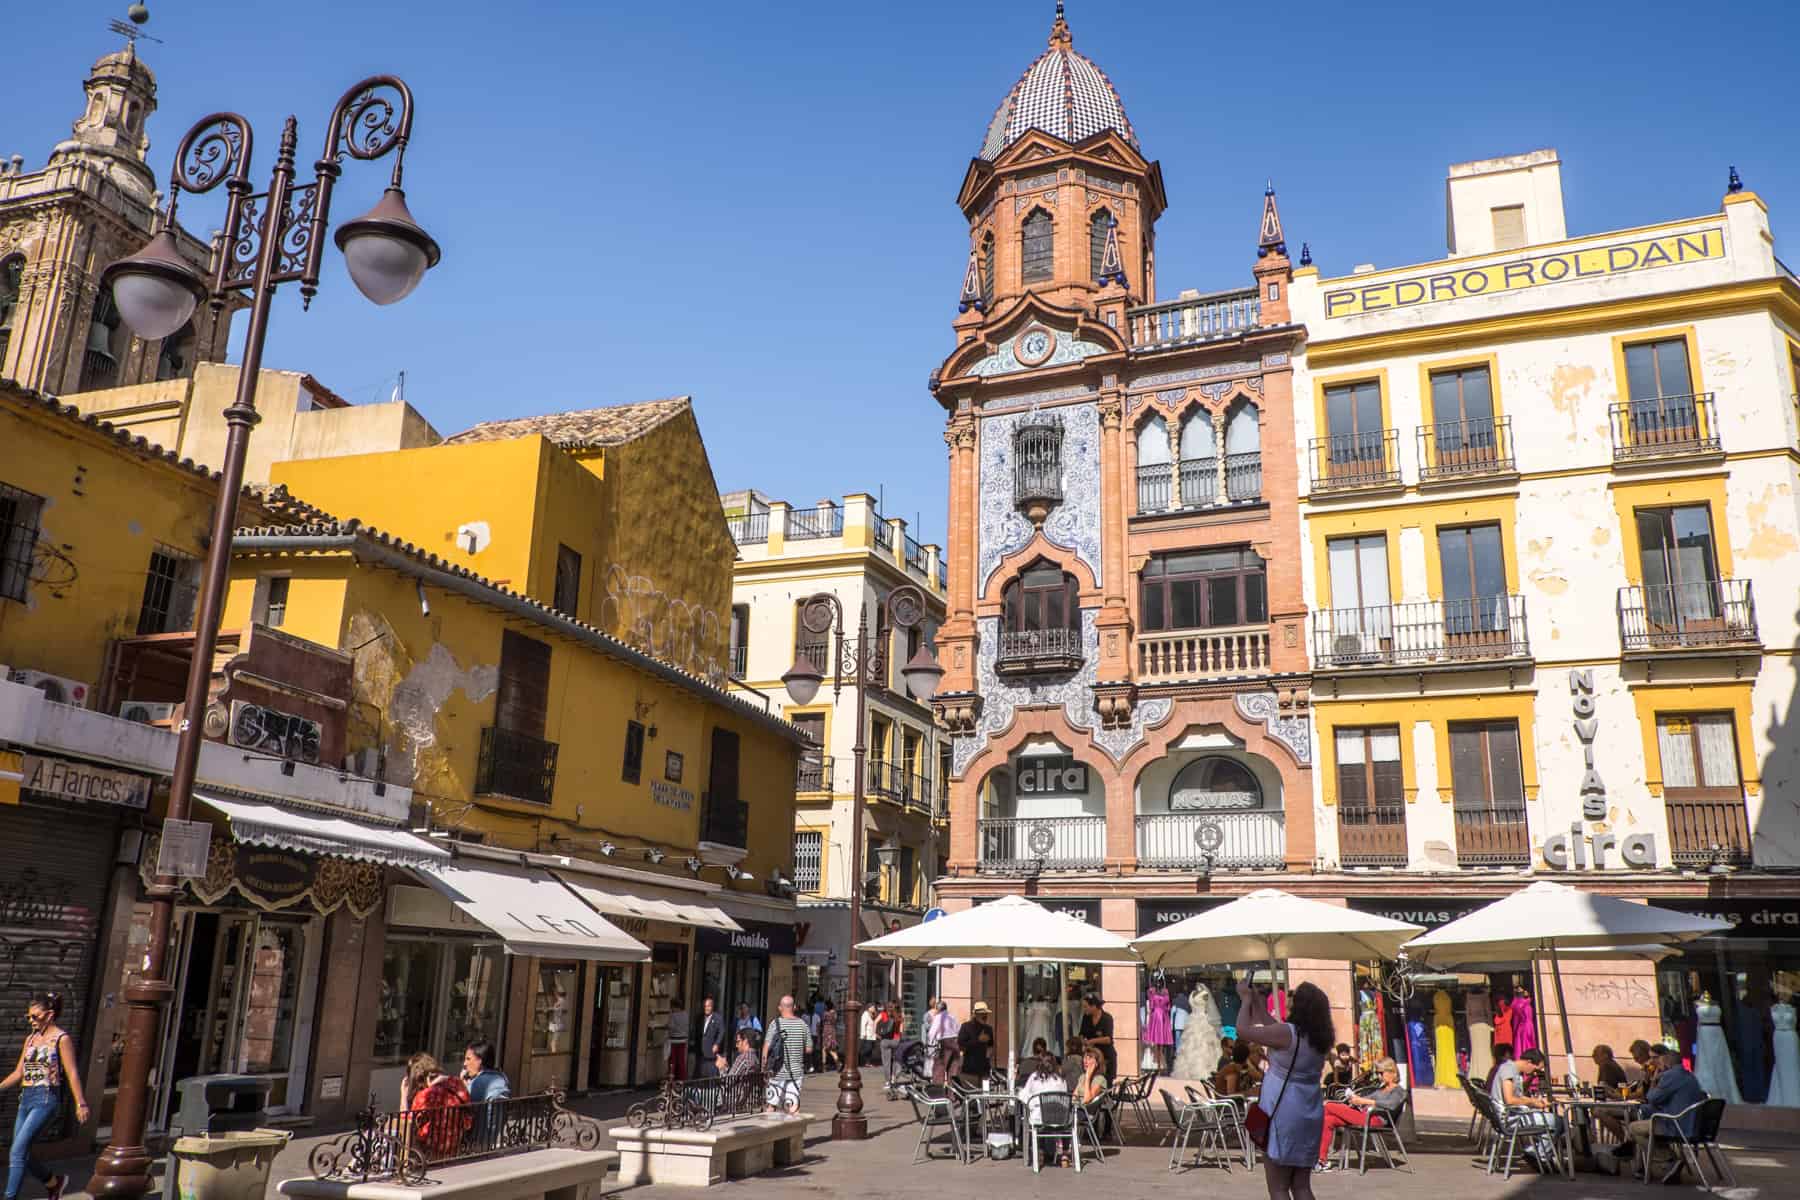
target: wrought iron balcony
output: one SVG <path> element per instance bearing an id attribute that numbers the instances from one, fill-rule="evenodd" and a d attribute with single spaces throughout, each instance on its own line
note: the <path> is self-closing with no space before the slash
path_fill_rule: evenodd
<path id="1" fill-rule="evenodd" d="M 1137 656 L 1136 676 L 1139 683 L 1187 682 L 1270 674 L 1269 628 L 1266 624 L 1142 633 L 1135 637 Z"/>
<path id="2" fill-rule="evenodd" d="M 1072 671 L 1080 668 L 1085 657 L 1079 630 L 1057 629 L 1001 631 L 995 670 L 1002 674 L 1024 674 Z"/>
<path id="3" fill-rule="evenodd" d="M 1345 867 L 1404 867 L 1409 863 L 1404 801 L 1371 804 L 1345 801 L 1340 796 L 1338 805 L 1339 863 Z"/>
<path id="4" fill-rule="evenodd" d="M 882 759 L 871 757 L 865 761 L 865 791 L 870 795 L 900 801 L 904 792 L 905 773 L 900 766 Z"/>
<path id="5" fill-rule="evenodd" d="M 499 796 L 532 803 L 547 805 L 551 803 L 555 779 L 558 745 L 525 733 L 488 725 L 482 730 L 475 790 L 477 794 Z"/>
<path id="6" fill-rule="evenodd" d="M 1010 873 L 1101 868 L 1105 860 L 1106 818 L 1102 815 L 1067 817 L 985 818 L 978 821 L 979 859 L 978 868 L 981 873 Z"/>
<path id="7" fill-rule="evenodd" d="M 797 793 L 826 793 L 834 790 L 834 760 L 830 755 L 821 757 L 803 758 L 798 762 L 796 785 Z"/>
<path id="8" fill-rule="evenodd" d="M 1530 648 L 1523 596 L 1497 594 L 1465 600 L 1419 602 L 1362 608 L 1323 610 L 1313 613 L 1314 666 L 1329 669 L 1474 663 L 1528 657 Z"/>
<path id="9" fill-rule="evenodd" d="M 730 670 L 731 678 L 741 680 L 746 678 L 747 664 L 747 645 L 738 644 L 730 646 Z"/>
<path id="10" fill-rule="evenodd" d="M 1401 482 L 1398 454 L 1397 431 L 1392 428 L 1311 439 L 1310 445 L 1311 491 L 1319 494 L 1398 486 Z"/>
<path id="11" fill-rule="evenodd" d="M 1421 482 L 1513 473 L 1516 469 L 1509 417 L 1454 420 L 1421 426 L 1417 430 Z"/>
<path id="12" fill-rule="evenodd" d="M 1226 498 L 1229 503 L 1249 503 L 1261 500 L 1262 465 L 1260 451 L 1227 454 L 1224 461 Z"/>
<path id="13" fill-rule="evenodd" d="M 1523 805 L 1488 807 L 1457 804 L 1454 808 L 1454 826 L 1458 866 L 1494 867 L 1530 865 L 1531 855 L 1526 809 Z"/>
<path id="14" fill-rule="evenodd" d="M 703 808 L 701 826 L 701 841 L 741 848 L 747 847 L 748 802 L 740 799 L 719 797 L 710 792 L 702 794 Z"/>
<path id="15" fill-rule="evenodd" d="M 923 546 L 909 534 L 905 535 L 906 563 L 908 567 L 923 574 L 927 572 L 928 562 L 928 557 Z"/>
<path id="16" fill-rule="evenodd" d="M 1138 515 L 1215 506 L 1220 503 L 1221 475 L 1219 458 L 1183 459 L 1177 468 L 1171 464 L 1143 464 L 1136 467 L 1138 494 L 1137 511 Z M 1259 451 L 1225 455 L 1222 475 L 1225 503 L 1257 503 L 1261 498 L 1261 456 Z M 1174 487 L 1179 482 L 1179 496 Z"/>
<path id="17" fill-rule="evenodd" d="M 1610 406 L 1609 412 L 1614 462 L 1627 462 L 1666 457 L 1692 455 L 1715 455 L 1721 452 L 1713 392 L 1692 395 L 1659 397 L 1632 400 Z"/>
<path id="18" fill-rule="evenodd" d="M 822 539 L 841 536 L 843 529 L 843 510 L 837 505 L 828 503 L 812 508 L 798 508 L 788 510 L 784 535 L 790 540 Z"/>
<path id="19" fill-rule="evenodd" d="M 1173 468 L 1171 463 L 1141 464 L 1136 467 L 1137 485 L 1137 512 L 1141 514 L 1168 511 L 1174 507 Z"/>
<path id="20" fill-rule="evenodd" d="M 1622 647 L 1629 653 L 1687 650 L 1736 645 L 1753 646 L 1760 644 L 1751 581 L 1727 579 L 1674 584 L 1625 586 L 1618 593 L 1618 620 Z"/>
<path id="21" fill-rule="evenodd" d="M 1211 869 L 1281 869 L 1285 862 L 1285 817 L 1280 811 L 1222 812 L 1205 811 L 1137 815 L 1136 826 L 1138 866 L 1145 868 L 1192 870 Z"/>
<path id="22" fill-rule="evenodd" d="M 1740 787 L 1727 788 L 1665 788 L 1665 803 L 1673 862 L 1683 865 L 1750 865 L 1752 861 L 1752 841 L 1744 799 Z"/>
<path id="23" fill-rule="evenodd" d="M 1126 315 L 1130 344 L 1135 351 L 1210 340 L 1256 328 L 1260 323 L 1260 299 L 1256 288 L 1188 297 L 1165 303 L 1128 309 Z"/>
<path id="24" fill-rule="evenodd" d="M 728 529 L 736 545 L 762 544 L 768 541 L 770 512 L 764 511 L 735 516 L 728 518 Z"/>
<path id="25" fill-rule="evenodd" d="M 1031 414 L 1014 429 L 1014 504 L 1035 522 L 1041 522 L 1050 509 L 1062 501 L 1062 424 L 1056 417 Z"/>

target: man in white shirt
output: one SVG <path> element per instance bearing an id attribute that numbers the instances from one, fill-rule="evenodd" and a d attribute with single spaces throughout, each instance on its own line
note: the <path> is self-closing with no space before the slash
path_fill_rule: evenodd
<path id="1" fill-rule="evenodd" d="M 877 1017 L 875 1005 L 865 1002 L 861 1012 L 859 1027 L 859 1064 L 865 1066 L 875 1065 L 876 1057 L 877 1031 Z"/>

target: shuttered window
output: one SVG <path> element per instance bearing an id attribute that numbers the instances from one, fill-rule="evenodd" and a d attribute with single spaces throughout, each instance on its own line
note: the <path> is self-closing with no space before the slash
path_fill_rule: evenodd
<path id="1" fill-rule="evenodd" d="M 548 644 L 507 629 L 503 634 L 495 723 L 498 728 L 542 739 L 546 730 L 551 652 Z"/>
<path id="2" fill-rule="evenodd" d="M 1388 807 L 1403 803 L 1404 791 L 1399 732 L 1397 726 L 1366 728 L 1339 728 L 1335 734 L 1338 797 L 1340 805 L 1354 808 L 1366 806 Z"/>
<path id="3" fill-rule="evenodd" d="M 1522 248 L 1527 244 L 1526 237 L 1523 205 L 1496 207 L 1491 210 L 1495 250 L 1503 250 Z"/>
<path id="4" fill-rule="evenodd" d="M 629 721 L 627 725 L 622 772 L 622 781 L 631 784 L 638 784 L 641 780 L 646 727 L 638 721 Z"/>
<path id="5" fill-rule="evenodd" d="M 794 874 L 796 891 L 805 894 L 817 894 L 822 888 L 822 863 L 823 832 L 816 830 L 801 830 L 796 832 L 794 844 Z"/>
<path id="6" fill-rule="evenodd" d="M 1522 819 L 1524 803 L 1518 727 L 1514 721 L 1453 724 L 1450 728 L 1452 782 L 1455 809 L 1467 813 L 1488 813 L 1503 817 L 1518 813 L 1514 819 Z"/>
<path id="7" fill-rule="evenodd" d="M 979 261 L 981 295 L 984 306 L 992 306 L 996 279 L 995 242 L 992 232 L 985 234 L 981 242 Z"/>

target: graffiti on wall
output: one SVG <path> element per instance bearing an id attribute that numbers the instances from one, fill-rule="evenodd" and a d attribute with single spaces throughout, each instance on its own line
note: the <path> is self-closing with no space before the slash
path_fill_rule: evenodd
<path id="1" fill-rule="evenodd" d="M 723 622 L 718 613 L 665 592 L 650 577 L 631 574 L 622 564 L 611 563 L 604 578 L 604 596 L 599 605 L 600 626 L 631 645 L 663 661 L 722 686 L 728 681 L 721 653 Z"/>
<path id="2" fill-rule="evenodd" d="M 387 748 L 389 778 L 411 779 L 417 791 L 449 795 L 458 791 L 448 753 L 440 744 L 437 716 L 458 690 L 475 704 L 497 692 L 499 672 L 497 663 L 459 663 L 451 650 L 435 640 L 423 658 L 412 655 L 387 621 L 378 614 L 362 612 L 352 616 L 344 645 L 355 648 L 356 695 L 372 706 L 381 726 L 365 731 L 369 741 L 378 741 Z"/>

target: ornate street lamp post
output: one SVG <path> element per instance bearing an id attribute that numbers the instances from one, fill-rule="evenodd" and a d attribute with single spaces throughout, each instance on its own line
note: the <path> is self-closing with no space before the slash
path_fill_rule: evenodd
<path id="1" fill-rule="evenodd" d="M 850 947 L 842 1045 L 846 1048 L 839 1080 L 839 1094 L 832 1126 L 833 1140 L 856 1140 L 868 1137 L 857 1048 L 860 1008 L 860 941 L 864 861 L 866 688 L 887 686 L 888 648 L 884 640 L 868 637 L 866 615 L 859 611 L 856 638 L 846 639 L 842 605 L 833 593 L 818 593 L 801 601 L 800 622 L 810 634 L 834 633 L 836 668 L 833 677 L 833 697 L 839 696 L 846 674 L 856 690 L 855 741 L 853 748 L 854 796 L 850 854 L 852 884 L 849 901 Z M 893 590 L 880 605 L 896 632 L 920 627 L 925 614 L 925 594 L 915 585 L 907 584 Z M 927 644 L 900 669 L 909 693 L 921 702 L 929 702 L 944 671 Z M 823 671 L 802 653 L 782 679 L 791 700 L 798 705 L 810 704 L 816 696 L 823 680 Z"/>
<path id="2" fill-rule="evenodd" d="M 148 342 L 180 331 L 203 299 L 218 314 L 232 292 L 250 294 L 250 319 L 235 402 L 224 410 L 228 433 L 195 627 L 195 641 L 170 788 L 168 819 L 188 820 L 209 687 L 250 433 L 258 420 L 255 399 L 272 300 L 278 285 L 297 281 L 306 306 L 317 290 L 333 189 L 345 155 L 366 161 L 395 153 L 389 187 L 372 211 L 339 227 L 335 236 L 354 284 L 371 300 L 384 306 L 406 297 L 440 257 L 438 245 L 410 216 L 401 187 L 404 151 L 411 132 L 412 96 L 405 82 L 380 74 L 348 89 L 334 107 L 313 183 L 294 186 L 297 121 L 287 117 L 268 191 L 253 195 L 249 179 L 253 132 L 243 116 L 218 112 L 199 121 L 181 141 L 172 171 L 169 202 L 160 227 L 139 253 L 110 265 L 103 276 L 128 327 Z M 140 978 L 126 988 L 125 1042 L 111 1136 L 87 1188 L 95 1197 L 138 1197 L 151 1190 L 150 1155 L 144 1144 L 151 1068 L 157 1057 L 161 1007 L 173 994 L 165 963 L 178 880 L 159 874 L 150 887 L 150 935 Z M 205 193 L 223 183 L 229 196 L 222 246 L 209 279 L 180 257 L 173 231 L 180 193 Z"/>

